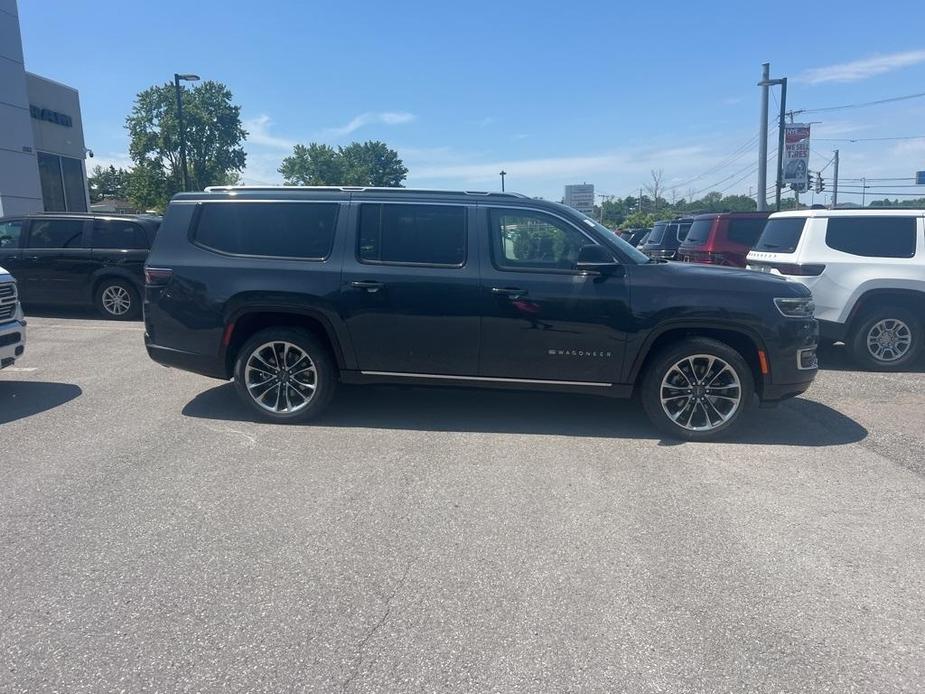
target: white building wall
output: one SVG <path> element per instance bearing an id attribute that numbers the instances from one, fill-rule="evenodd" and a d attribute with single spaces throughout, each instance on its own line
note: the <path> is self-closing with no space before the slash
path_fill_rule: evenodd
<path id="1" fill-rule="evenodd" d="M 37 161 L 35 153 L 24 63 L 16 0 L 0 0 L 0 216 L 36 211 L 41 211 L 43 207 Z"/>

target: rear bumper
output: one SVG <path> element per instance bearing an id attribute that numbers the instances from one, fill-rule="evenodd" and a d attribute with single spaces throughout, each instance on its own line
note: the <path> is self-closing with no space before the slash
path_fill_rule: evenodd
<path id="1" fill-rule="evenodd" d="M 152 344 L 147 334 L 145 340 L 146 349 L 150 358 L 161 365 L 179 369 L 222 380 L 228 380 L 229 376 L 226 372 L 225 365 L 221 359 L 169 348 Z"/>

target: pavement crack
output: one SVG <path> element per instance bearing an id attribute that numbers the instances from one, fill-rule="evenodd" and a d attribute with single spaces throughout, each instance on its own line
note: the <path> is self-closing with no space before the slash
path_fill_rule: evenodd
<path id="1" fill-rule="evenodd" d="M 406 565 L 402 576 L 384 600 L 385 609 L 380 617 L 376 622 L 367 632 L 357 645 L 355 649 L 356 653 L 350 672 L 341 685 L 341 692 L 345 692 L 360 672 L 360 668 L 363 663 L 365 648 L 372 638 L 387 622 L 391 614 L 392 602 L 406 582 L 412 564 L 410 560 Z"/>

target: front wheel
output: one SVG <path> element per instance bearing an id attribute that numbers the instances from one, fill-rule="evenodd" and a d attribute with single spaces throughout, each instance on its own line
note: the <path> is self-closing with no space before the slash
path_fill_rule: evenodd
<path id="1" fill-rule="evenodd" d="M 238 353 L 234 373 L 236 390 L 243 401 L 265 419 L 280 423 L 302 422 L 314 418 L 325 409 L 333 396 L 337 381 L 337 370 L 328 349 L 313 335 L 307 331 L 294 328 L 270 328 L 257 333 L 246 342 Z"/>
<path id="2" fill-rule="evenodd" d="M 661 351 L 650 364 L 643 379 L 640 393 L 643 407 L 655 426 L 672 437 L 693 441 L 705 441 L 718 438 L 736 425 L 751 404 L 754 392 L 754 380 L 751 369 L 739 353 L 724 343 L 711 339 L 698 337 L 685 339 Z"/>
<path id="3" fill-rule="evenodd" d="M 876 371 L 899 371 L 908 368 L 918 357 L 922 350 L 925 337 L 921 323 L 914 314 L 902 308 L 878 308 L 864 315 L 857 324 L 848 341 L 854 360 L 863 368 Z"/>

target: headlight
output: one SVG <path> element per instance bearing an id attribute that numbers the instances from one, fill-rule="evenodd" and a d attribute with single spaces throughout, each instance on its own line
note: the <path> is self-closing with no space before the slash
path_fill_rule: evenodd
<path id="1" fill-rule="evenodd" d="M 815 308 L 814 301 L 810 298 L 775 298 L 774 303 L 781 314 L 787 317 L 800 318 L 809 318 L 813 317 Z"/>

